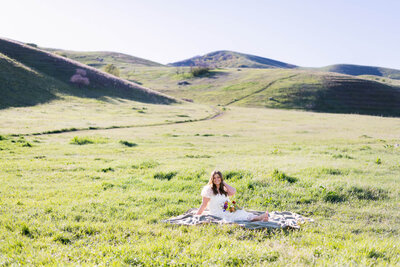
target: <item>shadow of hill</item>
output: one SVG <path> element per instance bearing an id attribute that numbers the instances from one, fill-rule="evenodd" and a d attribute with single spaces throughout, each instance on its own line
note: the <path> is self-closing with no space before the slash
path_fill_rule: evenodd
<path id="1" fill-rule="evenodd" d="M 348 64 L 335 64 L 337 65 L 332 65 L 324 67 L 318 69 L 325 71 L 334 72 L 344 74 L 357 76 L 360 75 L 372 75 L 391 78 L 392 79 L 400 79 L 400 70 L 381 67 L 368 66 Z"/>
<path id="2" fill-rule="evenodd" d="M 356 79 L 350 76 L 327 76 L 324 81 L 324 86 L 326 89 L 319 92 L 315 105 L 312 109 L 316 111 L 340 113 L 354 113 L 371 115 L 392 116 L 400 116 L 400 88 L 394 87 L 378 82 L 360 79 Z"/>
<path id="3" fill-rule="evenodd" d="M 22 65 L 0 54 L 0 109 L 11 107 L 31 106 L 33 105 L 45 103 L 58 98 L 56 94 L 55 94 L 58 88 L 66 87 L 65 85 L 57 81 L 50 81 L 47 77 L 29 69 Z"/>
<path id="4" fill-rule="evenodd" d="M 330 67 L 329 66 L 329 71 L 334 72 L 351 75 L 356 75 L 354 76 L 361 75 L 370 75 L 383 76 L 381 71 L 377 67 L 363 66 L 351 65 L 345 64 L 341 64 L 339 65 L 334 65 Z"/>
<path id="5" fill-rule="evenodd" d="M 242 96 L 237 96 L 235 100 L 227 103 L 251 107 L 256 106 L 272 108 L 289 109 L 301 109 L 311 111 L 333 113 L 343 113 L 400 117 L 400 88 L 389 84 L 360 78 L 354 76 L 324 72 L 296 71 L 290 71 L 290 75 L 276 79 L 271 79 L 262 87 Z"/>

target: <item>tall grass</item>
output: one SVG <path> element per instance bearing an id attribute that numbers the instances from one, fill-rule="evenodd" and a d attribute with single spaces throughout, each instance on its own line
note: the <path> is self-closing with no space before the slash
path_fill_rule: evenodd
<path id="1" fill-rule="evenodd" d="M 397 185 L 400 169 L 397 156 L 399 139 L 396 133 L 397 119 L 349 115 L 339 115 L 230 107 L 224 115 L 212 120 L 198 122 L 187 125 L 182 124 L 100 130 L 76 136 L 75 132 L 23 137 L 7 135 L 0 143 L 0 208 L 0 245 L 0 261 L 2 265 L 133 265 L 154 266 L 174 265 L 253 266 L 297 266 L 398 265 L 400 261 L 399 224 L 399 189 Z M 201 189 L 208 181 L 210 172 L 215 169 L 222 170 L 226 182 L 237 189 L 235 197 L 247 210 L 291 211 L 313 218 L 316 222 L 302 225 L 300 230 L 290 231 L 247 230 L 235 225 L 176 226 L 163 223 L 162 220 L 182 214 L 189 209 L 199 207 L 201 203 Z M 121 144 L 119 140 L 133 140 L 140 145 L 133 148 Z M 69 144 L 75 138 L 93 142 L 86 145 Z M 332 158 L 337 153 L 346 153 L 353 158 Z M 385 149 L 381 140 L 394 147 Z M 374 162 L 378 156 L 383 160 L 379 165 Z M 22 118 L 26 109 L 18 110 Z M 22 147 L 28 141 L 33 147 Z M 174 109 L 174 116 L 183 112 Z M 280 153 L 269 153 L 277 148 Z M 363 133 L 372 138 L 362 138 Z M 203 133 L 213 134 L 204 138 Z"/>

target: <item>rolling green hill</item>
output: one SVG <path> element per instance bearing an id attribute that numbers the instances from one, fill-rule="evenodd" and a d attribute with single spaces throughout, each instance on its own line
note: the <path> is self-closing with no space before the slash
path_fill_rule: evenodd
<path id="1" fill-rule="evenodd" d="M 400 116 L 400 87 L 384 82 L 347 75 L 298 69 L 243 69 L 239 71 L 235 69 L 220 69 L 212 70 L 209 75 L 197 78 L 190 76 L 188 67 L 184 73 L 177 74 L 174 69 L 163 67 L 165 68 L 146 68 L 140 69 L 130 75 L 136 80 L 140 81 L 143 85 L 176 97 L 192 99 L 196 102 L 223 105 L 234 105 L 250 107 L 262 107 L 292 109 L 298 109 L 323 112 L 364 114 L 390 116 Z M 184 81 L 186 85 L 178 85 Z"/>
<path id="2" fill-rule="evenodd" d="M 207 66 L 223 68 L 296 68 L 297 66 L 263 57 L 230 51 L 215 51 L 202 56 L 198 56 L 185 60 L 168 64 L 168 65 L 177 67 L 188 66 Z"/>
<path id="3" fill-rule="evenodd" d="M 93 67 L 100 68 L 104 68 L 108 64 L 113 64 L 117 66 L 122 70 L 127 68 L 138 67 L 158 67 L 163 66 L 162 64 L 141 58 L 121 53 L 114 52 L 100 51 L 96 52 L 92 51 L 88 52 L 74 51 L 58 49 L 48 48 L 44 48 L 42 49 L 56 54 L 62 56 L 72 59 Z"/>
<path id="4" fill-rule="evenodd" d="M 333 72 L 351 75 L 357 76 L 362 75 L 371 75 L 385 77 L 393 79 L 400 79 L 400 70 L 380 67 L 368 66 L 357 65 L 347 64 L 335 64 L 337 65 L 332 65 L 324 67 L 318 68 L 315 69 L 322 71 Z"/>
<path id="5" fill-rule="evenodd" d="M 334 68 L 308 69 L 276 61 L 229 51 L 219 51 L 185 61 L 181 61 L 177 66 L 194 64 L 210 66 L 218 62 L 219 69 L 212 70 L 206 75 L 199 77 L 193 77 L 190 72 L 190 67 L 177 67 L 165 66 L 138 58 L 117 53 L 85 52 L 75 52 L 53 49 L 48 49 L 63 55 L 59 56 L 52 54 L 24 45 L 24 49 L 30 49 L 27 57 L 20 53 L 8 53 L 8 61 L 13 60 L 25 66 L 20 72 L 26 73 L 28 68 L 38 71 L 48 79 L 54 79 L 70 87 L 68 80 L 72 72 L 65 76 L 65 70 L 69 68 L 62 64 L 67 63 L 80 64 L 63 56 L 74 58 L 82 63 L 78 66 L 101 74 L 99 79 L 94 79 L 95 83 L 89 85 L 97 89 L 83 92 L 102 92 L 107 87 L 114 86 L 105 80 L 101 79 L 105 76 L 117 78 L 95 70 L 103 68 L 105 64 L 111 63 L 120 68 L 122 78 L 131 81 L 117 80 L 121 83 L 140 88 L 139 93 L 151 91 L 136 84 L 139 84 L 165 94 L 201 103 L 220 105 L 234 105 L 250 107 L 262 107 L 292 109 L 300 109 L 312 111 L 342 113 L 351 113 L 390 116 L 400 116 L 400 84 L 393 79 L 380 79 L 381 75 L 396 77 L 396 70 L 363 66 L 349 65 L 338 65 Z M 40 99 L 54 98 L 54 93 L 46 87 L 35 99 L 39 101 L 46 101 Z M 107 93 L 116 96 L 126 95 L 126 91 L 115 90 Z M 347 71 L 355 75 L 370 74 L 361 76 L 345 75 L 333 72 Z M 42 60 L 43 52 L 48 60 L 54 60 L 51 64 Z M 61 72 L 50 66 L 58 66 L 60 63 L 63 67 Z M 141 96 L 135 98 L 149 101 L 147 95 Z M 36 59 L 33 55 L 39 51 L 42 53 Z M 94 67 L 87 67 L 82 64 L 90 64 Z M 81 95 L 83 90 L 78 90 Z M 65 87 L 65 91 L 71 90 Z M 26 81 L 30 80 L 27 75 Z M 47 82 L 39 84 L 50 84 Z M 152 100 L 157 102 L 156 98 Z"/>
<path id="6" fill-rule="evenodd" d="M 82 97 L 86 97 L 99 98 L 107 96 L 134 100 L 149 103 L 168 103 L 177 102 L 173 98 L 131 82 L 127 81 L 78 62 L 39 49 L 16 41 L 0 38 L 0 107 L 21 106 L 32 105 L 49 101 L 53 99 L 57 98 L 57 94 L 67 94 Z"/>
<path id="7" fill-rule="evenodd" d="M 396 78 L 396 70 L 363 66 L 349 65 L 338 65 L 334 68 L 300 68 L 280 62 L 273 65 L 268 59 L 250 61 L 252 57 L 248 55 L 226 51 L 220 51 L 168 65 L 177 67 L 137 67 L 133 69 L 125 68 L 121 73 L 121 77 L 172 96 L 193 100 L 200 103 L 293 109 L 299 109 L 326 112 L 343 113 L 351 113 L 390 116 L 400 116 L 400 84 L 393 79 L 381 79 L 382 75 Z M 203 66 L 205 65 L 228 69 L 214 69 L 207 75 L 200 77 L 192 77 L 189 67 L 179 67 L 191 65 Z M 347 72 L 360 77 L 336 73 L 332 72 Z M 84 58 L 76 58 L 82 62 L 86 62 Z"/>

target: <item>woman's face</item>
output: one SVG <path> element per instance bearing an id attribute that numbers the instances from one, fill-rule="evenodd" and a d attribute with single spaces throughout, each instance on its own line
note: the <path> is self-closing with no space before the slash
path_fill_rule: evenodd
<path id="1" fill-rule="evenodd" d="M 221 184 L 221 180 L 222 180 L 219 174 L 214 174 L 213 179 L 213 183 L 218 186 L 219 185 Z"/>

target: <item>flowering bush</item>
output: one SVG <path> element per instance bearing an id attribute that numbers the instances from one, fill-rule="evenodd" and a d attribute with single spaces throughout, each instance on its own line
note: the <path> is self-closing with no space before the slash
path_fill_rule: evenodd
<path id="1" fill-rule="evenodd" d="M 81 75 L 77 74 L 76 74 L 71 77 L 70 82 L 71 82 L 78 85 L 89 85 L 89 83 L 90 83 L 88 78 L 86 77 L 82 77 Z"/>
<path id="2" fill-rule="evenodd" d="M 76 73 L 70 78 L 70 82 L 79 86 L 80 87 L 82 85 L 86 85 L 86 86 L 90 84 L 89 79 L 90 78 L 85 77 L 87 73 L 86 70 L 82 69 L 76 69 Z"/>
<path id="3" fill-rule="evenodd" d="M 82 69 L 76 69 L 76 74 L 78 74 L 82 76 L 86 76 L 87 73 L 86 70 Z"/>

